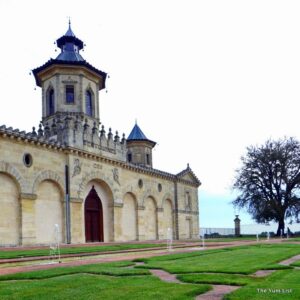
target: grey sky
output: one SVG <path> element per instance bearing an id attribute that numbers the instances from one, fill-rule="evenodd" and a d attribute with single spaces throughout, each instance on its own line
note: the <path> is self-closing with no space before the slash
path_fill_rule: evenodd
<path id="1" fill-rule="evenodd" d="M 70 16 L 74 33 L 87 44 L 82 55 L 89 63 L 110 74 L 107 84 L 107 93 L 101 91 L 100 102 L 101 122 L 107 127 L 129 134 L 136 119 L 146 136 L 158 143 L 154 152 L 154 167 L 174 174 L 185 168 L 188 163 L 202 182 L 200 204 L 203 216 L 200 222 L 205 226 L 213 226 L 217 221 L 208 202 L 214 200 L 215 206 L 224 211 L 223 227 L 232 226 L 234 210 L 227 202 L 231 199 L 230 186 L 241 156 L 248 145 L 261 143 L 270 137 L 277 138 L 285 135 L 300 138 L 299 114 L 300 46 L 300 1 L 207 1 L 188 0 L 116 1 L 32 1 L 0 0 L 1 63 L 0 80 L 1 86 L 0 109 L 0 123 L 27 130 L 40 122 L 41 110 L 41 94 L 39 88 L 35 89 L 35 82 L 29 71 L 46 62 L 49 58 L 57 56 L 53 42 L 67 31 L 68 16 Z"/>

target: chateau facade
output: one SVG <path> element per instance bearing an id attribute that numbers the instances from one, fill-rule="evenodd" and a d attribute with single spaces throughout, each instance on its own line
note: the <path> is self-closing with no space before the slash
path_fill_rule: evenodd
<path id="1" fill-rule="evenodd" d="M 75 36 L 69 24 L 68 32 L 56 41 L 61 51 L 56 58 L 33 70 L 36 83 L 42 89 L 42 120 L 39 126 L 28 133 L 4 125 L 0 127 L 0 246 L 48 244 L 54 240 L 54 227 L 59 228 L 59 240 L 64 243 L 106 242 L 154 240 L 166 239 L 168 231 L 172 233 L 174 239 L 193 239 L 199 237 L 198 189 L 200 182 L 189 166 L 177 175 L 153 169 L 152 152 L 155 142 L 148 139 L 136 123 L 127 138 L 111 131 L 100 124 L 100 91 L 105 88 L 106 73 L 97 69 L 83 59 L 80 53 L 84 46 L 83 42 Z"/>

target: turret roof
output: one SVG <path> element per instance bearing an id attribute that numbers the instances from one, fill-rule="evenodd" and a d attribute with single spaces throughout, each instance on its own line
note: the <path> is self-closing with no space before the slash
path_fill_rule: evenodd
<path id="1" fill-rule="evenodd" d="M 71 65 L 84 66 L 103 78 L 103 85 L 98 87 L 100 89 L 105 88 L 105 82 L 107 74 L 104 72 L 94 67 L 90 64 L 83 58 L 79 52 L 84 46 L 83 42 L 78 38 L 75 35 L 71 28 L 71 25 L 69 21 L 69 26 L 67 32 L 61 37 L 56 41 L 57 46 L 61 49 L 61 53 L 54 59 L 51 59 L 43 65 L 33 70 L 33 73 L 35 77 L 37 86 L 42 86 L 39 78 L 38 73 L 44 70 L 53 65 Z"/>
<path id="2" fill-rule="evenodd" d="M 136 123 L 133 128 L 127 139 L 127 141 L 143 141 L 150 142 L 153 146 L 154 147 L 156 143 L 155 142 L 148 139 L 137 124 L 138 123 Z"/>

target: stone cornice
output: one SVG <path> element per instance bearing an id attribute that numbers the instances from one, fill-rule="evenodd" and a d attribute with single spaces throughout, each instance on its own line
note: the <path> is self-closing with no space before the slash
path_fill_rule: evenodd
<path id="1" fill-rule="evenodd" d="M 193 215 L 199 215 L 199 211 L 192 211 L 180 210 L 179 208 L 178 213 L 182 214 Z"/>
<path id="2" fill-rule="evenodd" d="M 179 182 L 183 184 L 189 185 L 194 187 L 198 187 L 200 185 L 197 183 L 193 182 L 180 178 L 176 175 L 155 169 L 141 166 L 122 161 L 113 159 L 92 153 L 82 150 L 76 148 L 66 147 L 65 149 L 65 153 L 68 153 L 77 155 L 86 158 L 95 160 L 99 162 L 103 162 L 135 172 L 142 174 L 153 176 L 159 178 L 166 179 L 166 180 Z"/>
<path id="3" fill-rule="evenodd" d="M 75 197 L 70 197 L 70 202 L 75 203 L 83 203 L 83 199 Z"/>
<path id="4" fill-rule="evenodd" d="M 74 154 L 83 157 L 101 162 L 107 163 L 118 167 L 138 173 L 152 176 L 154 177 L 176 182 L 195 187 L 199 187 L 199 182 L 192 182 L 188 180 L 181 178 L 177 175 L 151 168 L 137 165 L 123 161 L 113 159 L 97 154 L 89 152 L 76 148 L 69 147 L 62 145 L 58 142 L 52 140 L 47 140 L 43 137 L 39 137 L 36 133 L 27 133 L 18 129 L 14 129 L 11 127 L 7 127 L 3 124 L 0 128 L 0 137 L 9 138 L 15 140 L 19 142 L 28 143 L 38 146 L 57 151 L 64 151 L 65 154 Z"/>
<path id="5" fill-rule="evenodd" d="M 33 145 L 40 146 L 44 147 L 48 149 L 58 150 L 62 151 L 64 147 L 59 143 L 55 141 L 47 140 L 43 137 L 39 137 L 36 133 L 30 133 L 23 131 L 18 130 L 20 129 L 14 129 L 11 127 L 6 127 L 5 125 L 1 125 L 3 126 L 0 126 L 0 137 L 7 138 L 14 140 L 18 142 L 28 143 Z"/>

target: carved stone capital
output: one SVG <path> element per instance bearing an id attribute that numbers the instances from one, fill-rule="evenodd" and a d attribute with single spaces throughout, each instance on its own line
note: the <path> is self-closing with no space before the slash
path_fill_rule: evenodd
<path id="1" fill-rule="evenodd" d="M 70 197 L 70 202 L 75 203 L 83 203 L 83 199 L 75 197 Z"/>
<path id="2" fill-rule="evenodd" d="M 26 193 L 20 193 L 20 197 L 21 201 L 23 199 L 35 200 L 37 199 L 37 195 L 36 194 Z"/>

